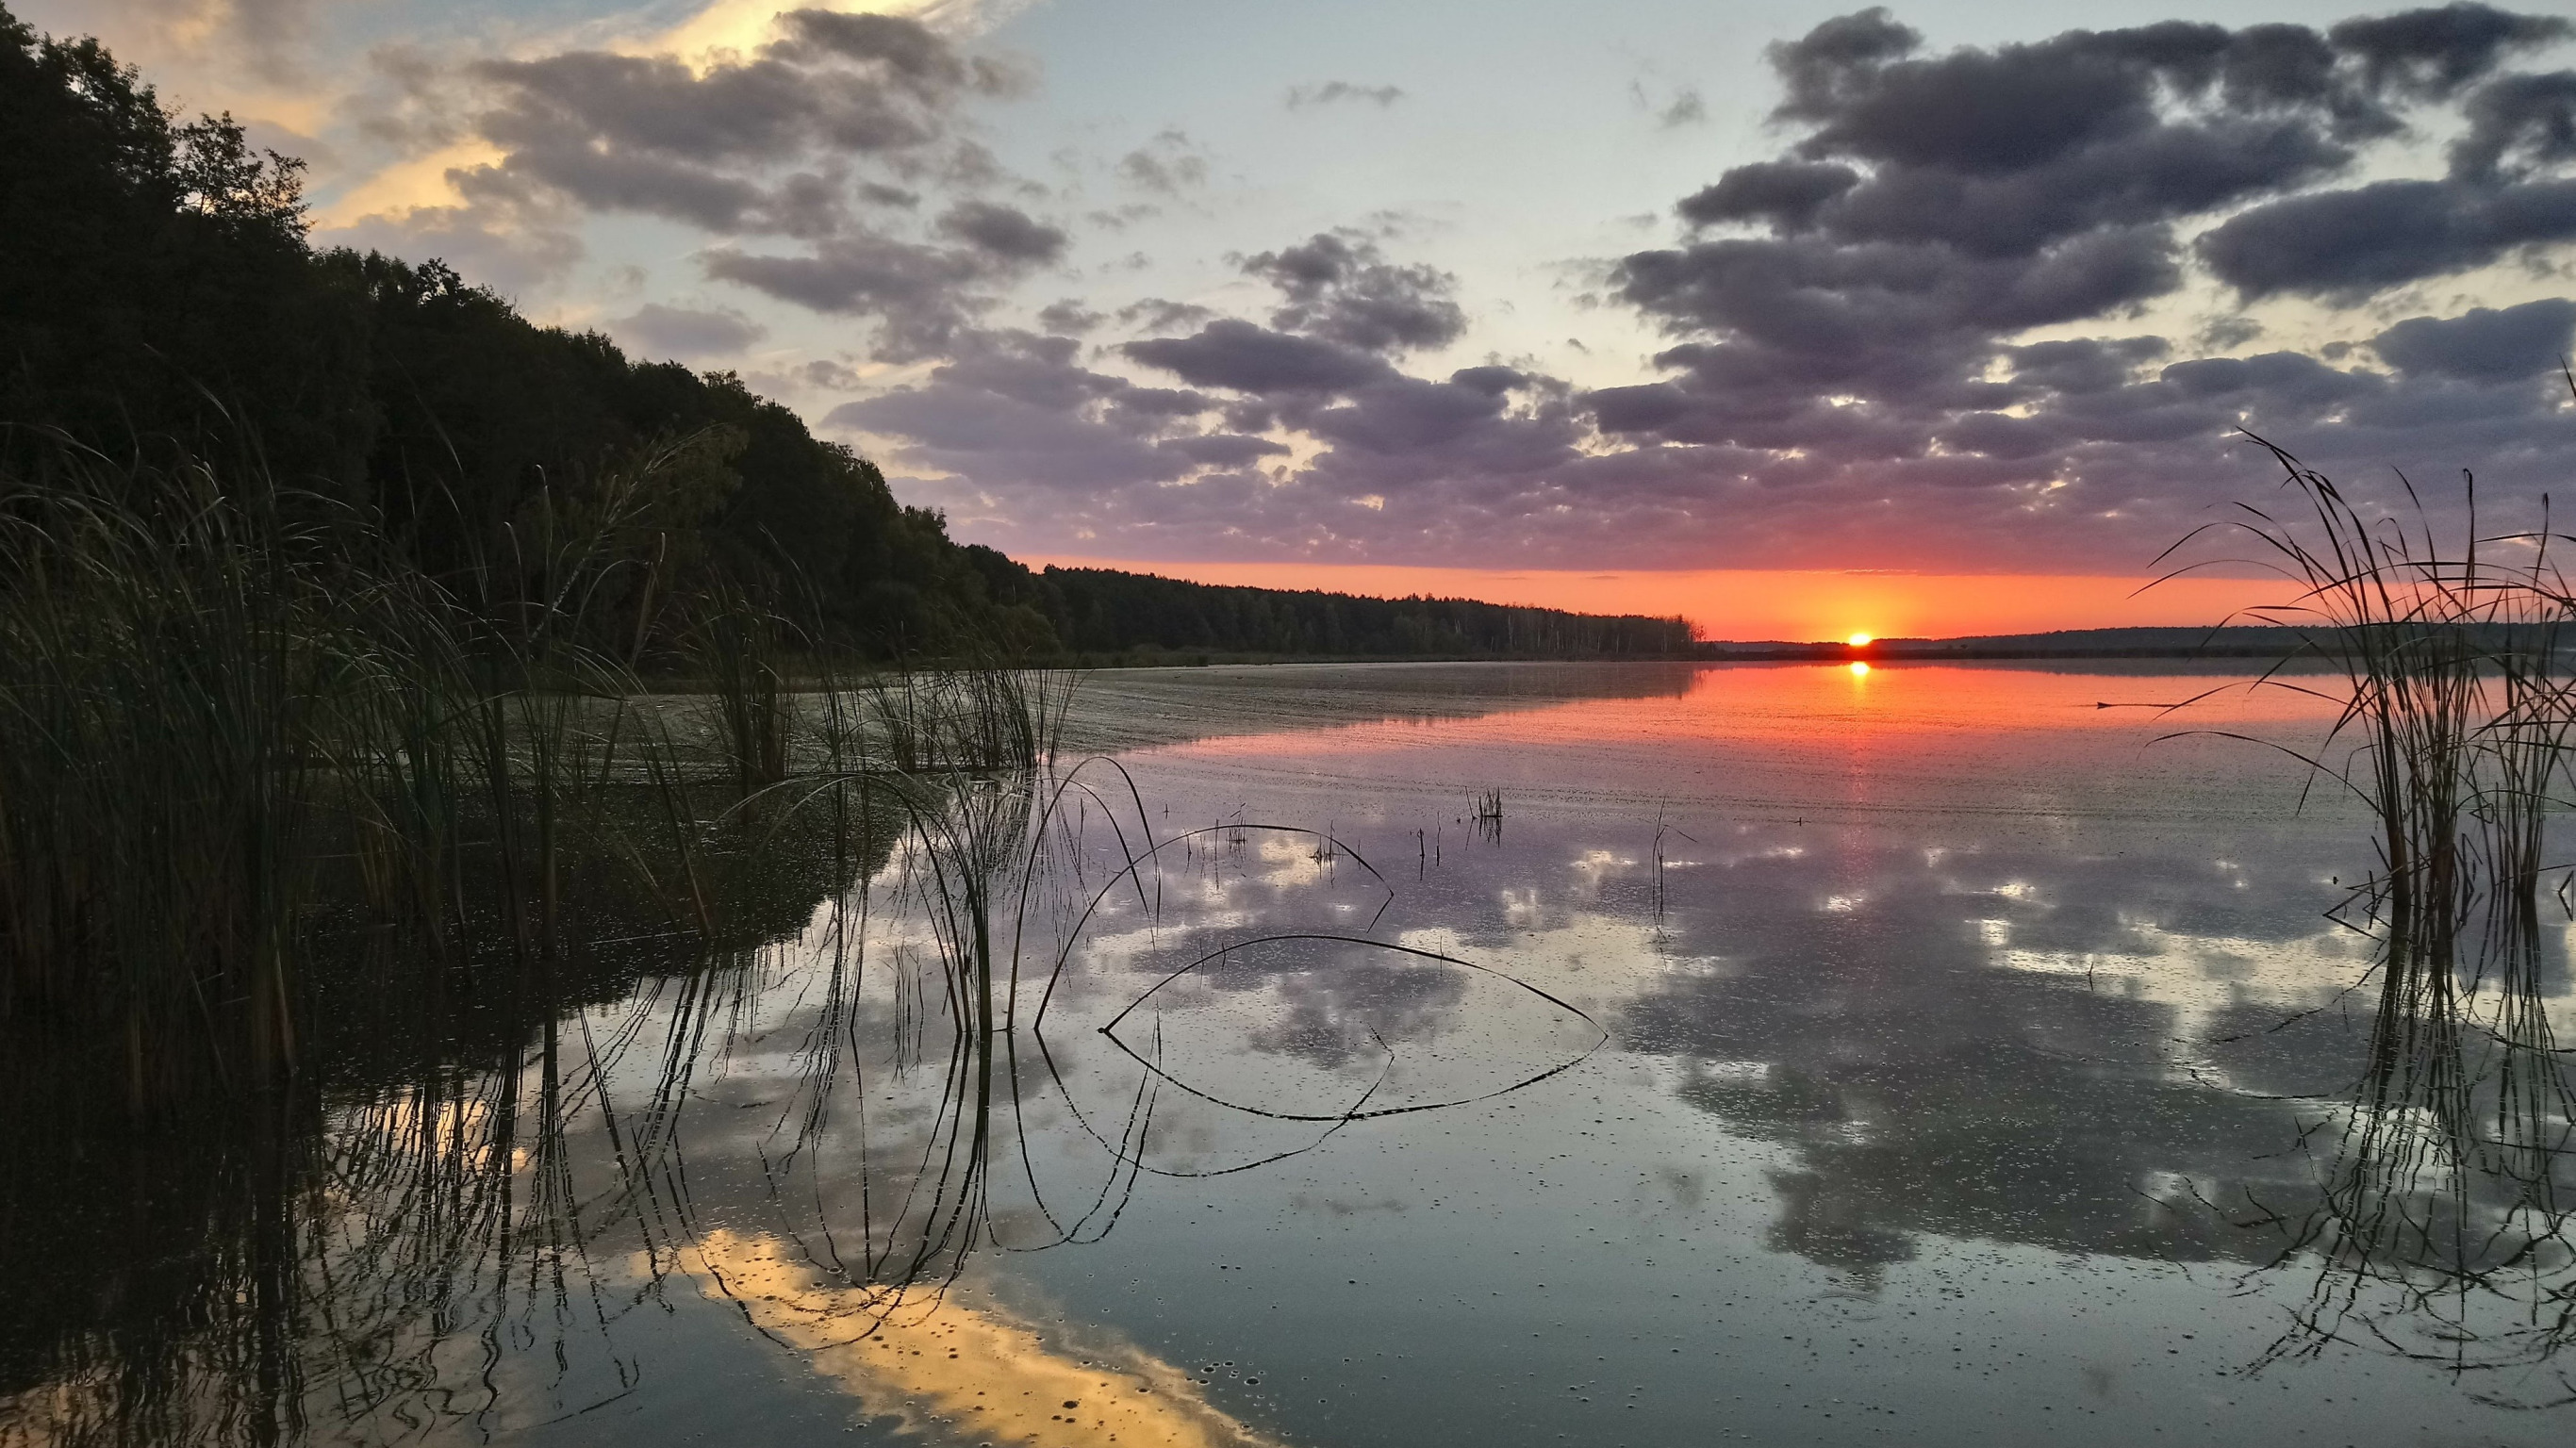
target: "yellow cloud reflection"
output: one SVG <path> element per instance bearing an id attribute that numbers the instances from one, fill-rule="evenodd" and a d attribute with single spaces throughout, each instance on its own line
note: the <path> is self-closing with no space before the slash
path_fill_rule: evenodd
<path id="1" fill-rule="evenodd" d="M 976 1444 L 1138 1448 L 1279 1448 L 1279 1441 L 1244 1425 L 1206 1402 L 1187 1372 L 1133 1349 L 1097 1350 L 1086 1362 L 1049 1349 L 1038 1331 L 990 1307 L 949 1298 L 935 1306 L 919 1295 L 867 1332 L 882 1303 L 881 1291 L 824 1280 L 790 1245 L 763 1236 L 716 1231 L 699 1240 L 697 1252 L 706 1277 L 737 1301 L 762 1332 L 807 1354 L 813 1370 L 857 1399 L 871 1415 L 897 1417 L 909 1431 Z"/>

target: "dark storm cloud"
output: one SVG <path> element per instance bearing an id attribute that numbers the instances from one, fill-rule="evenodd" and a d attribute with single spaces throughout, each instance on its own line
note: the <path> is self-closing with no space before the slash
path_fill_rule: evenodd
<path id="1" fill-rule="evenodd" d="M 1829 369 L 1863 365 L 1878 346 L 1979 345 L 1994 333 L 2085 319 L 2161 295 L 2180 283 L 2170 238 L 2155 229 L 2104 229 L 2077 235 L 2026 258 L 1970 258 L 1945 247 L 1886 243 L 1810 246 L 1787 240 L 1727 240 L 1700 244 L 1682 251 L 1639 253 L 1621 263 L 1621 298 L 1685 330 L 1719 332 L 1777 352 L 1819 357 Z M 1709 367 L 1723 366 L 1714 353 L 1698 354 Z"/>
<path id="2" fill-rule="evenodd" d="M 1433 382 L 1402 377 L 1359 390 L 1349 402 L 1313 412 L 1303 419 L 1305 431 L 1356 453 L 1383 455 L 1416 454 L 1450 445 L 1505 414 L 1507 393 L 1470 381 Z"/>

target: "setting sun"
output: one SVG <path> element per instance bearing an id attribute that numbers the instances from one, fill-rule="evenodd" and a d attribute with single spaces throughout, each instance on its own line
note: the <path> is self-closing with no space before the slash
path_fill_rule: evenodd
<path id="1" fill-rule="evenodd" d="M 1866 646 L 1873 642 L 1873 636 L 1865 632 L 1856 632 L 1849 635 L 1846 641 L 1851 647 L 1861 647 Z"/>

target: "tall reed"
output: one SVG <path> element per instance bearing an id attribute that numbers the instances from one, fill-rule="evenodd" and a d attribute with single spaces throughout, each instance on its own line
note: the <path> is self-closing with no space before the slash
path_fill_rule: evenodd
<path id="1" fill-rule="evenodd" d="M 123 1036 L 128 1092 L 138 1099 L 171 1081 L 152 1045 L 186 1022 L 205 1024 L 218 1076 L 249 1082 L 292 1064 L 296 1046 L 288 976 L 293 934 L 312 885 L 316 779 L 331 727 L 331 700 L 351 674 L 350 622 L 324 542 L 327 524 L 293 516 L 278 495 L 234 499 L 202 467 L 146 476 L 84 466 L 58 487 L 13 486 L 0 495 L 0 936 L 9 956 L 0 976 L 0 1012 L 84 1010 Z"/>
<path id="2" fill-rule="evenodd" d="M 650 1261 L 688 1231 L 677 1131 L 694 1073 L 723 1051 L 770 942 L 799 938 L 826 900 L 836 922 L 907 829 L 920 901 L 943 901 L 936 979 L 961 1030 L 917 1194 L 869 1240 L 864 1270 L 891 1289 L 957 1269 L 984 1230 L 983 1178 L 1011 1077 L 1009 947 L 1037 776 L 1063 731 L 1067 677 L 961 667 L 865 675 L 722 579 L 676 577 L 645 520 L 662 458 L 538 497 L 457 571 L 429 576 L 367 517 L 252 475 L 130 467 L 75 453 L 48 475 L 0 479 L 0 1083 L 20 1104 L 4 1134 L 13 1164 L 120 1161 L 142 1207 L 123 1229 L 183 1244 L 172 1271 L 114 1269 L 136 1244 L 102 1228 L 49 1343 L 0 1334 L 0 1369 L 47 1384 L 37 1441 L 286 1441 L 314 1410 L 400 1433 L 460 1412 L 459 1354 L 492 1363 L 551 1311 L 560 1348 L 586 1331 L 563 1289 L 607 1229 L 631 1230 Z M 604 1075 L 655 1012 L 669 1016 L 660 1086 L 634 1116 L 611 1111 Z M 613 1188 L 576 1191 L 563 1136 L 587 1095 L 616 1149 Z M 12 1223 L 45 1219 L 46 1188 L 27 1174 L 0 1187 Z M 656 698 L 637 669 L 645 660 L 694 672 L 703 694 Z M 631 1001 L 611 1040 L 591 1041 L 586 1003 Z"/>
<path id="3" fill-rule="evenodd" d="M 649 562 L 641 529 L 665 455 L 588 482 L 576 500 L 546 490 L 458 573 L 427 576 L 368 518 L 256 474 L 121 465 L 70 449 L 46 476 L 0 478 L 0 1017 L 40 1014 L 62 1032 L 115 1032 L 127 1043 L 126 1093 L 136 1105 L 184 1096 L 207 1071 L 222 1089 L 257 1089 L 298 1069 L 298 961 L 318 921 L 355 912 L 464 965 L 497 945 L 516 971 L 544 965 L 562 950 L 568 876 L 578 861 L 619 860 L 702 906 L 697 791 L 712 782 L 674 738 L 667 712 L 641 707 L 631 659 L 594 641 L 651 634 L 652 588 L 621 587 Z M 754 648 L 722 653 L 744 663 L 727 772 L 737 797 L 784 774 L 788 709 L 775 667 Z M 764 638 L 774 625 L 732 594 L 709 588 L 695 620 L 701 634 Z"/>
<path id="4" fill-rule="evenodd" d="M 2294 1228 L 2285 1261 L 2314 1257 L 2325 1269 L 2279 1352 L 2314 1352 L 2330 1342 L 2398 1343 L 2393 1318 L 2431 1316 L 2446 1347 L 2429 1353 L 2463 1368 L 2545 1356 L 2576 1336 L 2576 1075 L 2554 1039 L 2544 982 L 2541 916 L 2550 819 L 2575 775 L 2576 704 L 2566 654 L 2576 598 L 2551 551 L 2569 542 L 2540 517 L 2530 528 L 2486 533 L 2473 480 L 2464 480 L 2455 533 L 2448 536 L 2409 487 L 2407 511 L 2384 515 L 2275 446 L 2294 514 L 2249 508 L 2240 527 L 2301 591 L 2291 603 L 2255 613 L 2303 632 L 2308 652 L 2341 672 L 2339 691 L 2275 669 L 2260 684 L 2330 697 L 2340 706 L 2319 747 L 2296 752 L 2313 774 L 2359 801 L 2372 816 L 2378 865 L 2337 916 L 2374 938 L 2372 1015 L 2352 1091 L 2333 1111 L 2334 1132 L 2313 1139 L 2319 1206 Z"/>

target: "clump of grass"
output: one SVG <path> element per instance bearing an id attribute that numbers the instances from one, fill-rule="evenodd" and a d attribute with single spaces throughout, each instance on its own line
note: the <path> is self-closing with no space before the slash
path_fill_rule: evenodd
<path id="1" fill-rule="evenodd" d="M 2374 938 L 2374 1008 L 2359 1077 L 2315 1156 L 2320 1206 L 2293 1227 L 2285 1260 L 2313 1255 L 2327 1269 L 2279 1352 L 2317 1352 L 2330 1342 L 2394 1342 L 2391 1316 L 2431 1315 L 2458 1366 L 2537 1360 L 2576 1338 L 2576 1179 L 2570 1176 L 2576 1084 L 2550 1030 L 2541 976 L 2540 917 L 2548 818 L 2569 784 L 2576 704 L 2565 657 L 2576 597 L 2551 553 L 2571 540 L 2538 524 L 2494 535 L 2483 532 L 2473 479 L 2463 481 L 2460 534 L 2447 540 L 2409 486 L 2407 513 L 2383 516 L 2268 442 L 2299 511 L 2286 517 L 2249 507 L 2241 528 L 2301 591 L 2292 603 L 2254 612 L 2302 632 L 2308 653 L 2340 668 L 2339 694 L 2274 669 L 2257 682 L 2332 698 L 2340 708 L 2319 747 L 2295 752 L 2314 777 L 2355 797 L 2372 815 L 2378 866 L 2337 915 Z"/>
<path id="2" fill-rule="evenodd" d="M 218 1072 L 260 1074 L 292 1061 L 296 1044 L 286 974 L 295 921 L 312 885 L 315 785 L 334 731 L 333 695 L 353 674 L 352 621 L 323 555 L 326 523 L 289 516 L 274 497 L 246 504 L 227 498 L 208 471 L 193 468 L 147 478 L 82 468 L 69 486 L 11 488 L 0 501 L 0 938 L 8 945 L 0 1012 L 86 1007 L 126 1040 L 128 1091 L 141 1097 L 166 1070 L 147 1045 L 184 1020 L 218 1024 L 247 1058 L 217 1056 Z"/>
<path id="3" fill-rule="evenodd" d="M 1041 786 L 1070 702 L 1068 675 L 962 668 L 847 678 L 828 649 L 796 661 L 815 687 L 794 688 L 790 645 L 809 637 L 741 591 L 673 589 L 622 519 L 653 473 L 599 480 L 578 510 L 543 498 L 461 573 L 431 578 L 386 545 L 370 519 L 255 477 L 123 467 L 77 455 L 55 474 L 0 483 L 0 1076 L 32 1105 L 11 1117 L 10 1144 L 94 1161 L 125 1152 L 139 1200 L 172 1202 L 139 1231 L 184 1241 L 175 1270 L 94 1292 L 45 1351 L 46 1434 L 66 1442 L 294 1437 L 309 1405 L 411 1426 L 455 1412 L 453 1323 L 481 1321 L 485 1362 L 542 1317 L 540 1286 L 603 1229 L 574 1189 L 562 1129 L 624 1041 L 591 1042 L 581 1003 L 622 997 L 648 972 L 676 996 L 663 1088 L 624 1136 L 608 1222 L 647 1223 L 672 1185 L 690 1074 L 756 985 L 758 954 L 877 873 L 908 830 L 909 884 L 931 916 L 956 1045 L 937 1140 L 961 1161 L 870 1235 L 865 1272 L 895 1286 L 956 1270 L 987 1227 L 981 1181 L 1012 1091 L 1018 943 L 1061 782 Z M 650 696 L 634 666 L 658 640 L 707 687 L 678 702 Z M 678 594 L 677 627 L 648 612 Z M 44 1188 L 0 1191 L 12 1211 Z"/>
<path id="4" fill-rule="evenodd" d="M 789 774 L 790 739 L 794 723 L 785 656 L 791 630 L 787 622 L 734 587 L 722 587 L 703 600 L 688 635 L 687 658 L 700 675 L 715 716 L 715 730 L 739 789 L 747 795 L 785 781 Z"/>
<path id="5" fill-rule="evenodd" d="M 1058 753 L 1072 696 L 1073 676 L 1063 671 L 989 665 L 984 667 L 904 669 L 872 677 L 864 688 L 864 710 L 874 728 L 883 766 L 913 777 L 1031 769 L 1052 762 Z"/>
<path id="6" fill-rule="evenodd" d="M 725 829 L 809 776 L 834 809 L 837 858 L 850 855 L 853 775 L 890 769 L 917 780 L 1031 767 L 1053 756 L 1070 692 L 1066 675 L 988 668 L 905 673 L 847 687 L 832 677 L 808 709 L 790 686 L 789 621 L 719 577 L 672 588 L 639 518 L 676 450 L 583 485 L 574 499 L 546 491 L 457 572 L 433 577 L 409 561 L 370 518 L 258 476 L 122 465 L 71 449 L 48 475 L 0 479 L 0 1015 L 42 1015 L 66 1033 L 110 1033 L 127 1043 L 126 1094 L 135 1105 L 183 1098 L 203 1084 L 260 1090 L 298 1070 L 300 966 L 318 922 L 356 916 L 468 971 L 496 952 L 514 974 L 553 967 L 567 948 L 568 881 L 615 867 L 668 903 L 672 927 L 718 939 L 730 896 L 757 887 L 726 867 L 776 833 Z M 665 635 L 708 686 L 696 710 L 650 701 L 633 663 Z M 677 594 L 680 627 L 658 626 L 652 611 Z"/>

